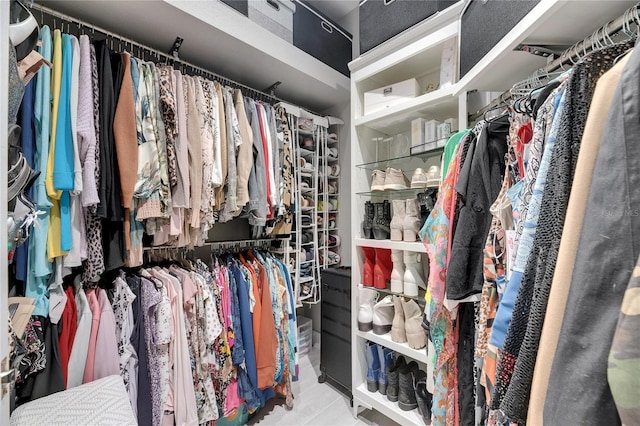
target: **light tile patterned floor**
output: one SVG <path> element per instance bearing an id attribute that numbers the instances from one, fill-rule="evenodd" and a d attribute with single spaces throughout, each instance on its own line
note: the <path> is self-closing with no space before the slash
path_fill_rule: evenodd
<path id="1" fill-rule="evenodd" d="M 320 384 L 317 380 L 320 373 L 320 347 L 316 344 L 307 356 L 303 356 L 299 361 L 300 371 L 299 381 L 293 383 L 294 401 L 294 407 L 290 410 L 286 409 L 282 401 L 273 399 L 253 418 L 249 421 L 248 425 L 270 426 L 268 425 L 291 426 L 309 425 L 318 426 L 376 425 L 383 426 L 399 426 L 382 414 L 369 410 L 361 411 L 357 419 L 353 418 L 349 399 L 330 385 L 326 383 Z"/>

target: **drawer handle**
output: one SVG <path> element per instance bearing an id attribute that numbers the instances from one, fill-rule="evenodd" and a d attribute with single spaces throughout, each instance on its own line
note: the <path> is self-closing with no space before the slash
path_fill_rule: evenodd
<path id="1" fill-rule="evenodd" d="M 333 29 L 327 22 L 323 21 L 321 23 L 321 27 L 326 31 L 331 34 L 332 32 L 333 34 Z"/>
<path id="2" fill-rule="evenodd" d="M 394 2 L 396 1 L 394 0 L 383 0 L 384 6 L 387 6 L 393 3 Z"/>
<path id="3" fill-rule="evenodd" d="M 277 11 L 281 10 L 280 9 L 280 5 L 274 0 L 266 0 L 267 4 L 269 5 Z"/>

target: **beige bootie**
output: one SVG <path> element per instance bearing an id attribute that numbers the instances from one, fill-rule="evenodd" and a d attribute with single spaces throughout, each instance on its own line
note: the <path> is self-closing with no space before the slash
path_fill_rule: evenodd
<path id="1" fill-rule="evenodd" d="M 407 342 L 407 337 L 405 331 L 405 316 L 400 296 L 393 296 L 393 301 L 395 310 L 395 314 L 393 319 L 391 331 L 391 337 L 393 341 L 399 343 L 403 343 Z"/>
<path id="2" fill-rule="evenodd" d="M 403 233 L 404 241 L 411 242 L 415 242 L 417 239 L 417 233 L 420 227 L 420 210 L 418 202 L 416 198 L 406 199 L 405 210 L 405 215 L 403 219 Z"/>
<path id="3" fill-rule="evenodd" d="M 406 205 L 405 200 L 392 200 L 393 214 L 390 224 L 390 239 L 393 241 L 403 241 L 403 231 L 405 215 L 405 207 Z"/>
<path id="4" fill-rule="evenodd" d="M 425 347 L 427 343 L 427 336 L 422 326 L 422 311 L 415 300 L 409 299 L 401 298 L 402 306 L 404 313 L 404 323 L 407 340 L 410 347 L 414 349 L 420 349 Z"/>

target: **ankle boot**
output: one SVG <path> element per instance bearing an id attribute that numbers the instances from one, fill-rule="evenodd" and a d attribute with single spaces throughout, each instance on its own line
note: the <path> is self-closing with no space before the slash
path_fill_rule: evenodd
<path id="1" fill-rule="evenodd" d="M 402 298 L 401 299 L 405 320 L 405 328 L 407 340 L 410 347 L 414 349 L 419 349 L 424 348 L 427 344 L 427 336 L 424 329 L 422 327 L 422 311 L 415 300 Z"/>
<path id="2" fill-rule="evenodd" d="M 417 362 L 412 361 L 404 367 L 399 373 L 399 381 L 398 406 L 404 411 L 409 411 L 414 409 L 418 406 L 416 399 L 414 381 L 419 369 Z"/>
<path id="3" fill-rule="evenodd" d="M 388 333 L 391 329 L 394 315 L 394 305 L 391 296 L 386 296 L 374 305 L 373 310 L 373 333 L 380 335 Z"/>
<path id="4" fill-rule="evenodd" d="M 374 271 L 376 256 L 376 249 L 371 247 L 362 247 L 365 257 L 365 262 L 363 268 L 363 275 L 362 282 L 363 286 L 368 286 L 370 287 L 374 285 Z"/>
<path id="5" fill-rule="evenodd" d="M 400 296 L 393 296 L 394 308 L 395 313 L 394 314 L 391 331 L 391 337 L 392 341 L 399 343 L 406 343 L 407 341 L 406 333 L 405 328 L 405 316 Z"/>
<path id="6" fill-rule="evenodd" d="M 366 373 L 367 388 L 369 392 L 376 392 L 378 389 L 378 383 L 380 371 L 380 363 L 378 354 L 377 345 L 370 341 L 365 342 L 365 355 L 367 363 L 367 375 Z"/>
<path id="7" fill-rule="evenodd" d="M 390 288 L 391 292 L 396 293 L 402 293 L 404 284 L 403 283 L 405 272 L 405 268 L 403 260 L 403 250 L 396 250 L 392 249 L 391 252 L 393 267 L 391 274 L 391 284 Z"/>
<path id="8" fill-rule="evenodd" d="M 373 326 L 373 309 L 377 295 L 377 291 L 363 287 L 359 289 L 359 296 L 358 301 L 359 305 L 357 321 L 359 330 L 365 332 L 372 330 Z"/>
<path id="9" fill-rule="evenodd" d="M 389 401 L 396 402 L 398 401 L 399 387 L 399 372 L 406 366 L 406 362 L 404 356 L 400 356 L 396 358 L 396 359 L 394 364 L 388 369 L 387 374 L 388 381 L 387 394 L 387 398 Z"/>
<path id="10" fill-rule="evenodd" d="M 374 287 L 380 289 L 386 289 L 391 278 L 392 263 L 391 256 L 391 250 L 387 249 L 375 248 L 375 252 L 376 254 L 375 258 L 374 277 Z"/>
<path id="11" fill-rule="evenodd" d="M 390 222 L 390 239 L 393 241 L 403 241 L 403 227 L 405 215 L 405 207 L 406 205 L 405 200 L 392 200 L 393 206 L 393 216 Z"/>
<path id="12" fill-rule="evenodd" d="M 418 296 L 418 287 L 422 288 L 426 288 L 424 277 L 422 275 L 421 254 L 416 252 L 405 251 L 404 256 L 405 269 L 403 277 L 404 287 L 404 296 L 414 297 Z"/>
<path id="13" fill-rule="evenodd" d="M 362 234 L 363 238 L 369 239 L 373 239 L 373 229 L 374 209 L 374 205 L 369 201 L 365 201 L 365 208 L 364 219 L 362 223 Z"/>
<path id="14" fill-rule="evenodd" d="M 406 200 L 406 213 L 403 221 L 404 241 L 411 242 L 415 242 L 417 238 L 417 232 L 419 231 L 420 221 L 420 214 L 418 202 L 416 198 Z"/>
<path id="15" fill-rule="evenodd" d="M 424 421 L 426 425 L 431 425 L 431 420 L 432 394 L 428 392 L 427 387 L 427 373 L 419 369 L 415 378 L 415 392 L 418 410 L 422 416 Z"/>
<path id="16" fill-rule="evenodd" d="M 378 390 L 382 395 L 386 395 L 388 383 L 387 371 L 393 363 L 393 352 L 391 349 L 384 347 L 380 345 L 377 345 L 379 361 L 380 361 L 380 371 L 378 383 Z"/>
<path id="17" fill-rule="evenodd" d="M 375 203 L 374 206 L 373 233 L 376 240 L 389 239 L 390 235 L 390 222 L 389 215 L 385 215 L 385 206 L 388 205 L 388 201 L 384 201 L 383 203 Z"/>

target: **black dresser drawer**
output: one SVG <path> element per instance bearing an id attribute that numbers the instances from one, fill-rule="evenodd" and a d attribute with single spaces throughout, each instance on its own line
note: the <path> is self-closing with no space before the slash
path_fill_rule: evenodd
<path id="1" fill-rule="evenodd" d="M 295 0 L 296 8 L 293 19 L 293 44 L 300 49 L 345 75 L 350 76 L 348 64 L 352 59 L 352 35 L 323 15 L 316 9 L 302 0 Z"/>

